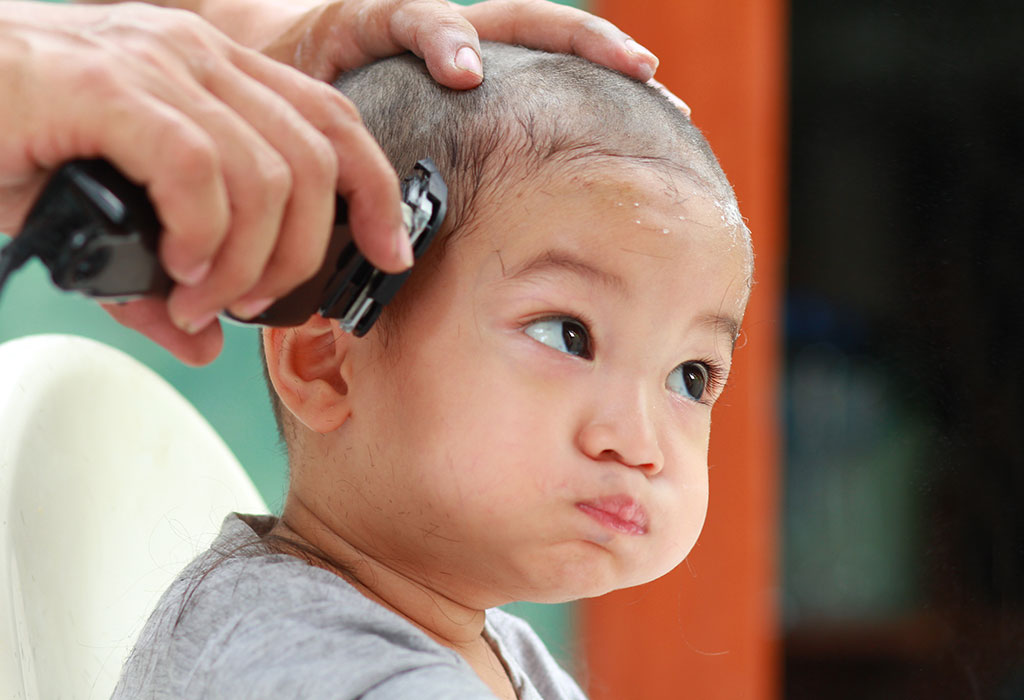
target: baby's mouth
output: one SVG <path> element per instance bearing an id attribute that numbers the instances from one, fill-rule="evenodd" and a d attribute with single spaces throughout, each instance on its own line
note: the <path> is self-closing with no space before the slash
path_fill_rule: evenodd
<path id="1" fill-rule="evenodd" d="M 612 530 L 626 534 L 635 535 L 645 535 L 648 531 L 648 517 L 643 507 L 632 498 L 625 495 L 617 495 L 579 502 L 575 505 L 578 509 Z"/>

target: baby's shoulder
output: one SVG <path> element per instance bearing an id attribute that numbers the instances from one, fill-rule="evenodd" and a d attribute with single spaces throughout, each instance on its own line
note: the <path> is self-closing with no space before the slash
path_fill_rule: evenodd
<path id="1" fill-rule="evenodd" d="M 403 619 L 364 597 L 343 579 L 288 555 L 271 553 L 259 548 L 256 535 L 241 528 L 249 527 L 239 518 L 228 519 L 213 546 L 185 569 L 163 597 L 147 623 L 124 670 L 115 697 L 221 697 L 244 698 L 272 697 L 282 693 L 292 697 L 360 697 L 394 678 L 411 675 L 464 676 L 466 671 L 455 653 L 440 646 Z"/>

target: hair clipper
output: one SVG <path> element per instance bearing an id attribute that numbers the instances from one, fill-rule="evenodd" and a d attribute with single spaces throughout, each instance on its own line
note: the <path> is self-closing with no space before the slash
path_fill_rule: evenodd
<path id="1" fill-rule="evenodd" d="M 149 296 L 165 297 L 175 284 L 160 265 L 157 246 L 162 226 L 144 188 L 131 182 L 108 162 L 96 159 L 71 161 L 58 168 L 30 210 L 20 234 L 0 252 L 0 287 L 12 271 L 35 255 L 43 261 L 57 287 L 102 300 L 117 301 Z M 410 273 L 387 274 L 373 267 L 355 247 L 347 223 L 347 203 L 338 196 L 333 231 L 324 263 L 318 273 L 252 319 L 230 318 L 241 323 L 275 326 L 298 326 L 314 313 L 339 320 L 343 329 L 358 336 L 366 334 Z M 443 223 L 447 202 L 447 186 L 430 158 L 420 160 L 401 184 L 402 209 L 416 260 L 424 254 Z"/>

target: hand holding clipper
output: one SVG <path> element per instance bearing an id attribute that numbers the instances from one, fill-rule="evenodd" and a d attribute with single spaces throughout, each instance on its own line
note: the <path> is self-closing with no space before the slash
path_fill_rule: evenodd
<path id="1" fill-rule="evenodd" d="M 53 176 L 30 211 L 20 235 L 0 252 L 0 289 L 7 275 L 35 254 L 46 265 L 56 286 L 100 300 L 117 301 L 146 297 L 167 297 L 174 283 L 161 266 L 157 252 L 161 225 L 144 188 L 131 182 L 104 160 L 78 160 L 65 164 Z M 348 227 L 346 202 L 339 197 L 336 203 L 335 223 L 325 261 L 316 275 L 270 306 L 266 311 L 247 321 L 232 317 L 236 322 L 278 326 L 300 325 L 313 313 L 339 319 L 344 329 L 360 337 L 368 331 L 410 273 L 387 274 L 373 267 L 355 247 Z M 422 159 L 401 183 L 403 212 L 415 258 L 421 258 L 442 225 L 446 210 L 447 188 L 431 159 Z"/>

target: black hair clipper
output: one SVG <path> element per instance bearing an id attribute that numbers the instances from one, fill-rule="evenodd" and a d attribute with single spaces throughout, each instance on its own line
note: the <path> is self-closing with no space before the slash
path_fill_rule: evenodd
<path id="1" fill-rule="evenodd" d="M 158 239 L 162 228 L 144 188 L 129 181 L 108 162 L 101 160 L 76 160 L 59 167 L 32 207 L 19 235 L 0 251 L 0 289 L 8 275 L 33 256 L 41 258 L 58 288 L 113 302 L 147 296 L 167 296 L 174 284 L 158 262 Z M 323 265 L 317 274 L 253 319 L 235 321 L 260 325 L 285 326 L 301 325 L 313 313 L 340 320 L 343 329 L 358 336 L 366 334 L 410 273 L 387 274 L 373 267 L 355 247 L 348 228 L 346 202 L 338 196 L 333 233 Z M 421 258 L 442 225 L 446 211 L 447 187 L 431 159 L 422 159 L 401 183 L 402 207 L 415 258 Z"/>

